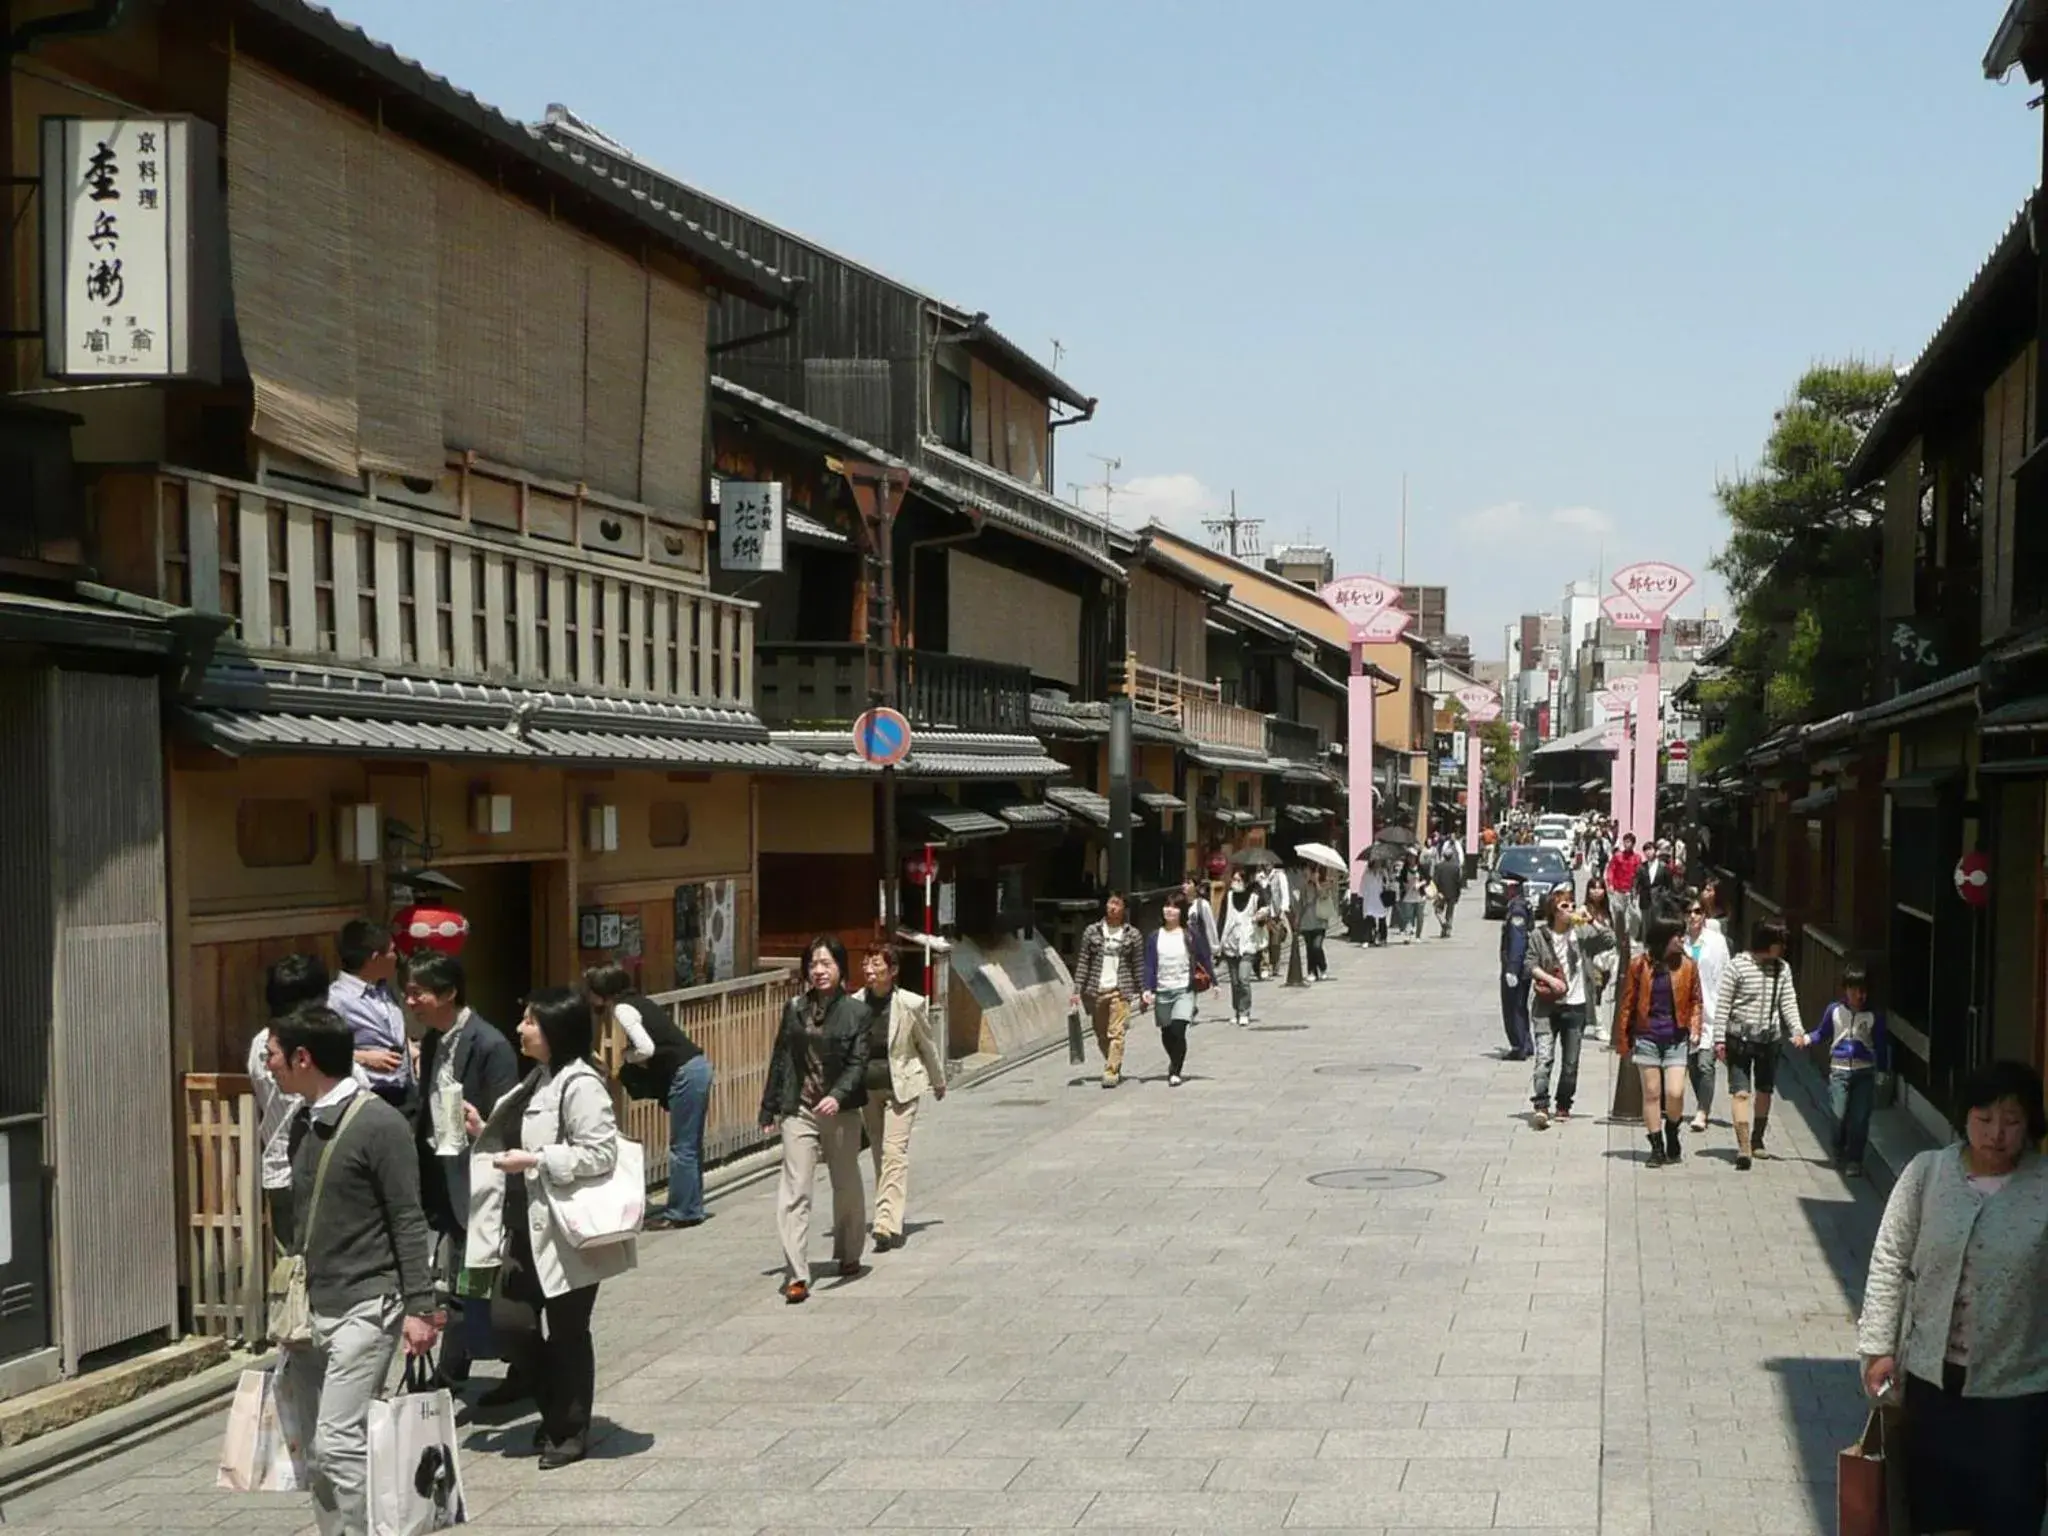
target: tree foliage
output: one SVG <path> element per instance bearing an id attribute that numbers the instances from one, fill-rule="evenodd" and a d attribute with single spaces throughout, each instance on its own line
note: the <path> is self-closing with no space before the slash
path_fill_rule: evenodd
<path id="1" fill-rule="evenodd" d="M 1504 795 L 1514 778 L 1517 768 L 1509 722 L 1504 718 L 1499 718 L 1480 727 L 1479 734 L 1484 755 L 1484 781 Z"/>
<path id="2" fill-rule="evenodd" d="M 1712 567 L 1727 581 L 1735 607 L 1736 638 L 1723 676 L 1701 685 L 1702 702 L 1726 716 L 1724 732 L 1703 745 L 1700 767 L 1703 771 L 1731 762 L 1785 724 L 1830 716 L 1865 702 L 1874 680 L 1879 638 L 1877 622 L 1882 519 L 1881 484 L 1849 485 L 1846 471 L 1858 447 L 1890 396 L 1896 381 L 1890 366 L 1851 361 L 1814 366 L 1799 381 L 1775 419 L 1757 468 L 1719 483 L 1716 496 L 1731 530 Z"/>

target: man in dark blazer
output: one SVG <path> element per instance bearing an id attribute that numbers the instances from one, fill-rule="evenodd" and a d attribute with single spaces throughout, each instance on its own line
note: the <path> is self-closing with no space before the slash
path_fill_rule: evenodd
<path id="1" fill-rule="evenodd" d="M 1653 909 L 1672 898 L 1676 885 L 1675 872 L 1668 843 L 1660 840 L 1652 845 L 1638 867 L 1633 893 L 1638 911 L 1646 923 Z"/>
<path id="2" fill-rule="evenodd" d="M 519 1080 L 518 1056 L 504 1032 L 466 1007 L 466 976 L 459 958 L 436 951 L 420 950 L 408 961 L 404 994 L 408 1011 L 421 1026 L 415 1134 L 420 1156 L 422 1205 L 437 1239 L 438 1267 L 444 1286 L 450 1290 L 462 1266 L 470 1204 L 469 1136 L 465 1127 L 465 1105 L 484 1120 Z M 466 1380 L 471 1355 L 489 1348 L 481 1329 L 486 1308 L 480 1306 L 443 1334 L 442 1374 L 451 1384 Z"/>

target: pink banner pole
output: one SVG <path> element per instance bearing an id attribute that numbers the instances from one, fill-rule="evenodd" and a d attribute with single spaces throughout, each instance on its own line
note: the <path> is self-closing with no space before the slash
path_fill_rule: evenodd
<path id="1" fill-rule="evenodd" d="M 1350 832 L 1352 861 L 1350 868 L 1351 888 L 1355 893 L 1362 889 L 1364 867 L 1360 860 L 1375 839 L 1372 788 L 1374 728 L 1373 678 L 1365 672 L 1362 645 L 1351 645 L 1351 675 L 1349 681 L 1349 758 Z"/>
<path id="2" fill-rule="evenodd" d="M 1639 684 L 1639 692 L 1634 713 L 1637 725 L 1635 749 L 1633 811 L 1639 849 L 1648 845 L 1655 838 L 1657 779 L 1661 738 L 1661 693 L 1660 672 L 1662 632 L 1660 627 L 1647 631 L 1647 663 Z"/>
<path id="3" fill-rule="evenodd" d="M 1615 824 L 1617 838 L 1621 832 L 1632 830 L 1632 761 L 1629 743 L 1629 717 L 1624 713 L 1617 723 L 1622 739 L 1615 751 L 1611 767 L 1610 798 L 1610 815 Z"/>
<path id="4" fill-rule="evenodd" d="M 1475 730 L 1468 730 L 1467 743 L 1467 808 L 1465 822 L 1465 851 L 1468 857 L 1475 855 L 1479 847 L 1481 825 L 1482 745 L 1479 733 Z"/>

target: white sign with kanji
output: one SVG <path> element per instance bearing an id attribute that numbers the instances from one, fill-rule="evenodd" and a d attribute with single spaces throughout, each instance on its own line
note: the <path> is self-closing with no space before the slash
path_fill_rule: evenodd
<path id="1" fill-rule="evenodd" d="M 209 185 L 217 173 L 216 132 L 210 125 L 180 118 L 46 118 L 41 123 L 41 188 L 44 228 L 43 290 L 46 371 L 56 377 L 102 379 L 214 378 L 218 372 L 218 319 L 211 267 L 198 256 L 212 236 L 217 200 L 196 193 L 201 171 Z"/>
<path id="2" fill-rule="evenodd" d="M 1373 613 L 1398 606 L 1400 591 L 1398 586 L 1371 575 L 1352 575 L 1338 578 L 1321 588 L 1320 594 L 1325 602 L 1355 626 L 1363 625 Z"/>
<path id="3" fill-rule="evenodd" d="M 718 487 L 720 564 L 726 571 L 779 572 L 784 569 L 784 517 L 783 486 L 777 482 L 743 482 L 724 479 Z"/>
<path id="4" fill-rule="evenodd" d="M 1651 622 L 1647 627 L 1661 627 L 1660 621 L 1694 585 L 1694 577 L 1682 569 L 1664 562 L 1647 561 L 1633 564 L 1616 571 L 1611 579 L 1618 593 L 1632 602 Z"/>

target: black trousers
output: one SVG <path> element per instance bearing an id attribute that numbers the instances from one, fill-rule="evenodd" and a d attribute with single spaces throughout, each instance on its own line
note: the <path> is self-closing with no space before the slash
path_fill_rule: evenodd
<path id="1" fill-rule="evenodd" d="M 1964 1371 L 1950 1366 L 1941 1386 L 1913 1375 L 1907 1381 L 1905 1421 L 1907 1480 L 1914 1532 L 1971 1531 L 1980 1536 L 2038 1536 L 2048 1504 L 2048 1394 L 2000 1398 L 1963 1396 Z"/>
<path id="2" fill-rule="evenodd" d="M 547 1437 L 552 1444 L 587 1435 L 591 1421 L 595 1384 L 595 1360 L 590 1325 L 599 1286 L 594 1284 L 547 1298 L 535 1274 L 523 1198 L 511 1197 L 511 1188 L 523 1182 L 510 1180 L 505 1216 L 510 1249 L 498 1300 L 491 1307 L 491 1324 L 509 1368 L 532 1387 Z"/>
<path id="3" fill-rule="evenodd" d="M 1324 949 L 1325 931 L 1319 930 L 1302 930 L 1301 935 L 1304 945 L 1306 967 L 1309 975 L 1319 977 L 1327 974 L 1328 968 Z"/>
<path id="4" fill-rule="evenodd" d="M 1170 1075 L 1180 1076 L 1186 1061 L 1188 1024 L 1183 1021 L 1173 1021 L 1161 1025 L 1162 1043 L 1167 1054 Z"/>

